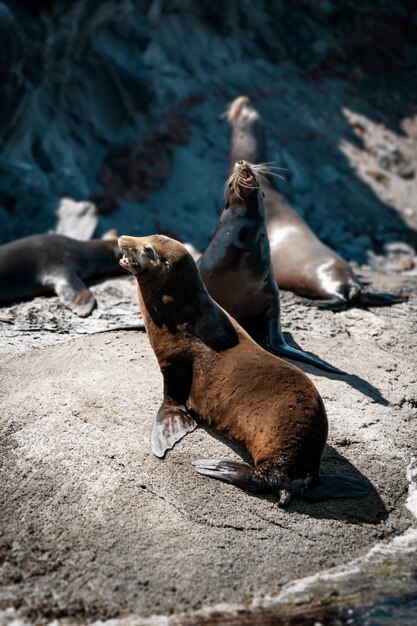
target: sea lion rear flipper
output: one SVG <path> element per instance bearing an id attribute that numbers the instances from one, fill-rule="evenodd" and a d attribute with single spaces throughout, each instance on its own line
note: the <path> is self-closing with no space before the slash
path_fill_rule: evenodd
<path id="1" fill-rule="evenodd" d="M 160 458 L 164 457 L 165 453 L 169 450 L 188 433 L 193 431 L 197 426 L 195 420 L 187 414 L 185 410 L 178 405 L 171 401 L 164 401 L 152 423 L 151 432 L 151 446 L 154 455 Z"/>
<path id="2" fill-rule="evenodd" d="M 317 501 L 329 498 L 351 498 L 364 497 L 369 493 L 370 489 L 364 481 L 347 476 L 335 474 L 336 475 L 328 475 L 320 476 L 317 482 L 311 485 L 301 493 L 304 498 L 311 501 Z"/>
<path id="3" fill-rule="evenodd" d="M 279 481 L 271 482 L 263 472 L 261 468 L 257 468 L 241 461 L 236 461 L 209 459 L 205 459 L 192 462 L 199 474 L 227 482 L 236 486 L 246 491 L 254 493 L 278 493 L 279 497 L 278 507 L 286 507 L 289 503 L 291 499 L 291 494 L 283 484 L 290 481 Z"/>
<path id="4" fill-rule="evenodd" d="M 334 298 L 325 299 L 321 300 L 321 299 L 308 300 L 308 305 L 316 307 L 320 309 L 324 309 L 331 310 L 336 312 L 339 311 L 343 311 L 347 309 L 348 305 L 348 301 L 344 298 L 339 297 L 335 296 Z"/>
<path id="5" fill-rule="evenodd" d="M 380 292 L 361 292 L 359 299 L 359 304 L 363 306 L 368 307 L 388 306 L 399 303 L 403 303 L 409 299 L 409 295 L 396 295 Z"/>
<path id="6" fill-rule="evenodd" d="M 80 317 L 87 317 L 92 311 L 96 304 L 96 301 L 93 295 L 88 289 L 84 283 L 74 270 L 69 270 L 66 272 L 52 277 L 48 277 L 44 280 L 44 284 L 52 287 L 62 303 Z"/>
<path id="7" fill-rule="evenodd" d="M 262 482 L 257 475 L 255 467 L 243 462 L 236 461 L 209 459 L 205 459 L 191 462 L 196 468 L 198 473 L 207 476 L 224 481 L 239 487 L 244 490 L 258 493 L 262 491 Z"/>

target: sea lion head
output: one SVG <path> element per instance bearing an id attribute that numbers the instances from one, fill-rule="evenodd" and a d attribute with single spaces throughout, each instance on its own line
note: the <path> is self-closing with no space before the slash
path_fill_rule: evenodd
<path id="1" fill-rule="evenodd" d="M 239 160 L 235 164 L 231 175 L 226 183 L 225 191 L 226 207 L 228 207 L 233 197 L 245 200 L 251 196 L 258 193 L 260 189 L 260 185 L 253 165 L 243 160 Z"/>
<path id="2" fill-rule="evenodd" d="M 119 262 L 122 267 L 134 275 L 142 290 L 146 290 L 147 296 L 155 301 L 164 295 L 166 301 L 174 302 L 179 297 L 186 302 L 198 300 L 206 291 L 193 258 L 184 245 L 178 241 L 163 235 L 157 234 L 145 237 L 137 237 L 123 236 L 119 238 L 119 246 L 122 256 Z"/>
<path id="3" fill-rule="evenodd" d="M 166 236 L 157 234 L 147 237 L 137 237 L 123 236 L 119 238 L 119 245 L 122 256 L 119 264 L 134 275 L 138 283 L 141 296 L 148 315 L 159 328 L 164 327 L 173 335 L 186 323 L 194 335 L 218 351 L 237 343 L 237 336 L 228 317 L 210 297 L 203 283 L 196 265 L 191 255 L 183 244 Z"/>
<path id="4" fill-rule="evenodd" d="M 134 275 L 139 276 L 145 273 L 157 274 L 161 276 L 171 270 L 172 266 L 176 264 L 184 257 L 191 257 L 187 250 L 180 242 L 163 235 L 156 234 L 151 236 L 141 237 L 121 236 L 118 240 L 119 248 L 122 254 L 120 261 L 120 265 Z"/>

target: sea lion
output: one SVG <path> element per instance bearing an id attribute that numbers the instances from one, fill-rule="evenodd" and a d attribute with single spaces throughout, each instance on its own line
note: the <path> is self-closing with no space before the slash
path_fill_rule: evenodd
<path id="1" fill-rule="evenodd" d="M 317 301 L 319 307 L 335 310 L 342 310 L 351 305 L 364 306 L 385 306 L 403 302 L 407 297 L 381 293 L 364 292 L 361 283 L 347 262 L 320 241 L 303 220 L 289 205 L 285 199 L 266 178 L 262 185 L 265 196 L 266 221 L 275 278 L 280 288 Z M 245 95 L 233 100 L 227 111 L 227 116 L 232 128 L 232 132 L 229 155 L 229 166 L 231 170 L 237 160 L 244 159 L 254 164 L 268 161 L 265 132 L 261 117 Z"/>
<path id="2" fill-rule="evenodd" d="M 83 281 L 95 279 L 121 272 L 119 264 L 120 255 L 115 231 L 110 231 L 101 239 L 86 241 L 79 241 L 62 235 L 54 234 L 33 235 L 0 245 L 0 304 L 5 304 L 47 293 L 54 292 L 65 306 L 82 318 L 90 314 L 96 303 L 94 296 L 88 289 Z"/>
<path id="3" fill-rule="evenodd" d="M 259 172 L 265 170 L 241 160 L 234 165 L 233 173 L 226 184 L 225 193 L 225 206 L 214 234 L 207 248 L 196 264 L 209 294 L 223 308 L 262 346 L 276 354 L 306 362 L 328 371 L 341 373 L 340 371 L 314 356 L 307 354 L 288 345 L 281 330 L 279 290 L 273 274 L 268 240 L 265 223 L 265 214 L 262 191 L 258 180 Z"/>
<path id="4" fill-rule="evenodd" d="M 319 467 L 327 436 L 328 426 L 325 409 L 320 395 L 308 377 L 296 367 L 262 349 L 235 320 L 220 307 L 208 294 L 192 257 L 181 243 L 161 235 L 138 238 L 123 236 L 118 241 L 123 256 L 119 263 L 136 277 L 138 299 L 151 345 L 158 360 L 164 381 L 164 399 L 151 428 L 151 442 L 153 453 L 160 458 L 185 435 L 197 426 L 197 420 L 238 444 L 250 454 L 255 465 L 235 461 L 203 460 L 195 462 L 198 472 L 230 483 L 254 493 L 272 492 L 278 495 L 281 507 L 287 505 L 293 495 L 315 500 L 330 497 L 363 497 L 369 490 L 362 481 L 344 476 L 319 476 Z"/>

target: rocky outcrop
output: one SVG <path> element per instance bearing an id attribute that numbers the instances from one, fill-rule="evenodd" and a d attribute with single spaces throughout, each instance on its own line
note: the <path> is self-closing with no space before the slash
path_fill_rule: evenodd
<path id="1" fill-rule="evenodd" d="M 133 205 L 144 229 L 154 225 L 149 207 L 143 207 L 144 198 L 158 189 L 171 174 L 175 158 L 174 147 L 188 140 L 197 127 L 209 126 L 208 115 L 217 116 L 230 98 L 242 92 L 270 101 L 283 119 L 297 113 L 304 136 L 284 137 L 277 121 L 270 117 L 271 130 L 277 132 L 275 151 L 284 150 L 284 159 L 294 178 L 309 181 L 302 173 L 306 142 L 324 139 L 327 132 L 334 147 L 340 139 L 340 128 L 320 127 L 320 114 L 333 116 L 335 100 L 339 109 L 350 100 L 360 100 L 369 117 L 395 126 L 405 118 L 412 121 L 413 83 L 406 79 L 416 65 L 416 23 L 409 2 L 387 2 L 377 6 L 369 0 L 360 4 L 335 0 L 286 2 L 198 2 L 183 0 L 121 0 L 116 2 L 54 0 L 26 3 L 21 0 L 0 3 L 0 30 L 2 41 L 0 57 L 0 124 L 2 157 L 0 161 L 0 242 L 55 227 L 54 212 L 63 196 L 79 201 L 94 198 L 103 212 L 116 211 L 126 203 Z M 329 211 L 317 197 L 302 200 L 289 185 L 284 191 L 329 242 L 345 248 L 352 229 L 347 219 L 346 237 L 332 237 L 333 226 L 322 228 Z M 378 157 L 380 166 L 413 181 L 415 166 L 409 156 L 392 152 Z M 318 150 L 308 154 L 307 166 L 318 171 L 321 186 L 335 184 L 340 167 L 331 154 L 333 174 Z M 317 110 L 302 111 L 303 90 L 314 105 L 319 91 L 330 94 Z M 210 136 L 211 150 L 223 150 L 225 127 Z M 408 229 L 393 217 L 388 239 L 395 239 Z M 284 108 L 279 104 L 288 87 L 293 91 Z M 209 103 L 205 109 L 189 97 L 201 96 Z M 214 184 L 207 204 L 213 204 L 217 197 Z M 317 114 L 317 124 L 311 124 L 303 117 Z M 211 234 L 211 221 L 205 224 L 206 239 Z M 184 100 L 188 103 L 178 116 L 178 108 Z M 162 210 L 158 221 L 169 222 Z M 349 212 L 343 201 L 340 214 Z M 365 202 L 372 212 L 372 197 Z M 361 247 L 379 244 L 372 241 Z"/>

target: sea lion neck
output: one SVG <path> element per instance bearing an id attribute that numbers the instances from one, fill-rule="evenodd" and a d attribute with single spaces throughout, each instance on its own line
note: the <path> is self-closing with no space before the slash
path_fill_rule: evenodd
<path id="1" fill-rule="evenodd" d="M 144 305 L 151 318 L 157 326 L 166 325 L 172 329 L 184 324 L 193 324 L 198 317 L 210 298 L 202 282 L 195 264 L 187 255 L 178 260 L 170 267 L 164 268 L 160 271 L 151 269 L 143 271 L 135 276 L 141 293 Z"/>
<path id="2" fill-rule="evenodd" d="M 235 346 L 239 341 L 239 337 L 233 324 L 226 313 L 215 303 L 208 293 L 201 279 L 194 261 L 190 258 L 184 257 L 184 261 L 180 260 L 175 263 L 165 279 L 159 280 L 156 272 L 146 272 L 136 275 L 138 287 L 138 296 L 148 333 L 153 336 L 156 328 L 161 332 L 168 331 L 175 343 L 175 337 L 181 343 L 185 337 L 194 337 L 215 351 L 220 352 Z M 155 349 L 158 357 L 159 350 Z"/>
<path id="3" fill-rule="evenodd" d="M 261 216 L 263 219 L 265 212 L 261 188 L 255 188 L 245 197 L 239 197 L 233 189 L 228 190 L 225 200 L 225 210 L 229 211 L 233 214 L 238 214 L 242 216 L 255 217 Z"/>

